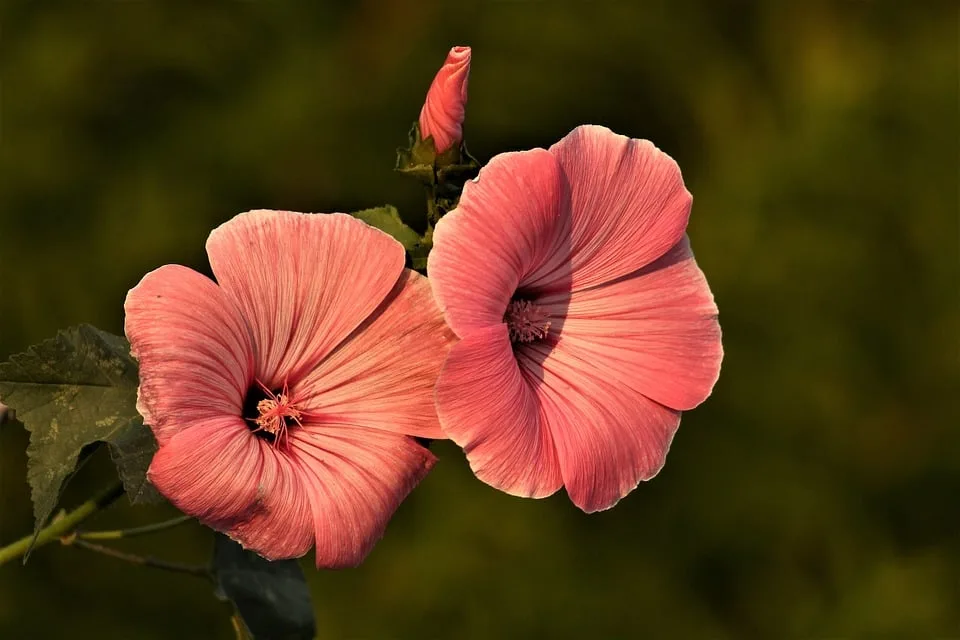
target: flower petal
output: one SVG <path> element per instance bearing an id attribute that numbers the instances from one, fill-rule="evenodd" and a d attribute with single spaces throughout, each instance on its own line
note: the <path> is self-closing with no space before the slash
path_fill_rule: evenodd
<path id="1" fill-rule="evenodd" d="M 563 317 L 562 339 L 557 347 L 602 378 L 623 384 L 662 404 L 677 410 L 692 409 L 708 397 L 719 375 L 723 352 L 716 305 L 706 280 L 696 263 L 686 238 L 664 256 L 636 273 L 608 284 L 566 295 L 545 296 L 537 301 L 549 313 Z"/>
<path id="2" fill-rule="evenodd" d="M 212 268 L 221 286 L 242 311 L 254 338 L 258 378 L 269 387 L 278 387 L 288 380 L 292 381 L 311 368 L 331 351 L 374 311 L 392 289 L 402 271 L 405 257 L 402 245 L 386 234 L 346 214 L 305 214 L 276 211 L 253 211 L 235 217 L 212 232 L 206 245 Z"/>
<path id="3" fill-rule="evenodd" d="M 437 458 L 410 438 L 382 431 L 331 424 L 318 425 L 310 424 L 290 433 L 290 443 L 300 466 L 313 512 L 316 535 L 316 567 L 336 568 L 356 566 L 362 561 L 381 537 L 390 518 L 401 502 L 432 467 Z"/>
<path id="4" fill-rule="evenodd" d="M 544 419 L 554 439 L 565 488 L 574 504 L 588 513 L 610 508 L 635 488 L 640 481 L 652 478 L 663 465 L 671 441 L 679 424 L 680 414 L 667 408 L 620 384 L 596 378 L 593 372 L 558 348 L 551 351 L 544 342 L 528 345 L 519 354 L 521 366 L 540 382 L 534 389 L 541 403 Z"/>
<path id="5" fill-rule="evenodd" d="M 463 337 L 471 330 L 501 324 L 507 306 L 522 279 L 543 268 L 541 263 L 557 252 L 554 246 L 562 236 L 567 191 L 557 162 L 549 152 L 541 149 L 501 154 L 492 159 L 481 171 L 477 180 L 466 182 L 458 207 L 439 221 L 433 235 L 434 246 L 428 258 L 428 273 L 438 302 L 445 313 L 449 325 L 458 336 Z"/>
<path id="6" fill-rule="evenodd" d="M 314 545 L 315 535 L 313 515 L 304 480 L 305 473 L 296 461 L 269 445 L 261 445 L 259 449 L 262 456 L 262 470 L 257 491 L 257 508 L 248 519 L 228 529 L 226 533 L 233 539 L 270 560 L 301 557 Z"/>
<path id="7" fill-rule="evenodd" d="M 662 256 L 681 239 L 687 225 L 692 199 L 683 182 L 679 168 L 673 159 L 646 140 L 631 139 L 599 126 L 586 125 L 578 127 L 551 148 L 569 180 L 571 191 L 572 233 L 570 259 L 572 263 L 572 288 L 576 290 L 608 282 L 637 270 Z"/>
<path id="8" fill-rule="evenodd" d="M 258 508 L 258 486 L 263 468 L 260 448 L 265 445 L 252 434 L 240 417 L 220 417 L 206 420 L 176 434 L 158 449 L 148 469 L 148 479 L 172 504 L 185 513 L 195 517 L 204 524 L 220 531 L 228 530 L 252 516 Z"/>
<path id="9" fill-rule="evenodd" d="M 177 265 L 167 265 L 147 274 L 128 294 L 125 303 L 125 332 L 131 344 L 131 352 L 139 362 L 140 374 L 138 409 L 162 446 L 180 430 L 197 420 L 226 415 L 240 415 L 243 401 L 253 370 L 253 352 L 248 333 L 237 308 L 214 282 L 193 270 Z"/>
<path id="10" fill-rule="evenodd" d="M 433 298 L 428 280 L 415 272 L 406 269 L 392 291 L 377 310 L 336 349 L 291 390 L 296 403 L 308 413 L 336 423 L 387 430 L 399 434 L 438 439 L 445 438 L 437 420 L 433 402 L 434 385 L 450 347 L 455 340 Z"/>
<path id="11" fill-rule="evenodd" d="M 471 468 L 479 479 L 509 494 L 526 497 L 545 497 L 557 491 L 562 484 L 557 454 L 550 434 L 542 420 L 536 396 L 522 373 L 512 350 L 505 324 L 474 331 L 453 347 L 437 383 L 436 399 L 438 415 L 445 433 L 464 450 Z"/>

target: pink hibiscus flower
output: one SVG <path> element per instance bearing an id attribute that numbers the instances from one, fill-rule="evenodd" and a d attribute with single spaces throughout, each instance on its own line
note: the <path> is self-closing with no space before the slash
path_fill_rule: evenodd
<path id="1" fill-rule="evenodd" d="M 471 47 L 459 46 L 451 49 L 444 63 L 431 84 L 419 117 L 420 134 L 423 139 L 433 136 L 436 153 L 442 153 L 462 140 L 462 125 L 464 120 L 471 55 Z"/>
<path id="2" fill-rule="evenodd" d="M 464 449 L 476 477 L 510 494 L 543 498 L 564 486 L 573 502 L 587 513 L 608 508 L 661 468 L 683 411 L 695 407 L 708 396 L 717 378 L 722 357 L 721 336 L 713 297 L 684 237 L 692 201 L 675 162 L 648 141 L 630 139 L 598 126 L 580 126 L 551 148 L 497 155 L 464 190 L 458 207 L 438 223 L 427 267 L 434 293 L 459 341 L 452 349 L 437 382 L 436 403 L 443 432 Z"/>
<path id="3" fill-rule="evenodd" d="M 431 468 L 436 458 L 413 438 L 443 438 L 432 404 L 433 386 L 452 339 L 424 277 L 404 268 L 404 249 L 389 236 L 345 214 L 314 215 L 256 210 L 238 216 L 211 232 L 206 248 L 217 283 L 186 267 L 169 264 L 148 274 L 127 296 L 125 330 L 140 366 L 139 409 L 160 445 L 147 473 L 150 480 L 176 507 L 270 559 L 299 557 L 315 545 L 318 568 L 358 565 L 376 542 L 399 503 Z"/>

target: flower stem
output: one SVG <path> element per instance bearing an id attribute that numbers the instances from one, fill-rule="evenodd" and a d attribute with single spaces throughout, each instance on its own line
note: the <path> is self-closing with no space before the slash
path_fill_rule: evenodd
<path id="1" fill-rule="evenodd" d="M 133 537 L 152 533 L 172 528 L 192 520 L 191 516 L 184 515 L 179 517 L 156 523 L 139 527 L 118 530 L 98 531 L 76 531 L 76 538 L 80 540 L 108 540 Z"/>
<path id="2" fill-rule="evenodd" d="M 141 556 L 125 552 L 109 547 L 89 542 L 81 538 L 76 534 L 71 534 L 61 538 L 61 543 L 67 546 L 74 546 L 138 565 L 162 569 L 168 571 L 198 576 L 213 580 L 213 576 L 207 567 L 170 562 L 146 556 Z"/>
<path id="3" fill-rule="evenodd" d="M 107 507 L 125 493 L 122 484 L 118 482 L 82 504 L 74 510 L 56 517 L 44 528 L 35 534 L 28 535 L 0 549 L 0 566 L 17 557 L 26 556 L 31 550 L 59 540 L 63 536 L 71 532 L 81 523 L 95 513 Z"/>
<path id="4" fill-rule="evenodd" d="M 251 640 L 251 637 L 247 631 L 246 627 L 238 613 L 234 612 L 230 619 L 236 640 Z"/>
<path id="5" fill-rule="evenodd" d="M 436 187 L 432 185 L 427 188 L 426 202 L 427 206 L 427 220 L 429 225 L 434 225 L 440 220 L 440 213 L 436 204 Z"/>

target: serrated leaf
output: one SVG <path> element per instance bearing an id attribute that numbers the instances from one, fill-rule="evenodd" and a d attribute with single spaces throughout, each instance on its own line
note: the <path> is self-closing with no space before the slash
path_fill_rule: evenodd
<path id="1" fill-rule="evenodd" d="M 296 560 L 268 561 L 252 551 L 248 551 L 227 537 L 218 533 L 215 538 L 212 570 L 217 580 L 219 595 L 232 601 L 252 636 L 257 640 L 309 640 L 315 637 L 316 627 L 309 589 L 302 570 Z"/>
<path id="2" fill-rule="evenodd" d="M 151 455 L 152 437 L 136 409 L 138 378 L 137 365 L 129 353 L 129 345 L 124 338 L 107 333 L 87 324 L 60 331 L 56 337 L 34 346 L 0 365 L 0 396 L 5 404 L 15 409 L 18 418 L 30 433 L 28 449 L 28 479 L 31 489 L 37 530 L 42 527 L 57 504 L 64 482 L 74 470 L 83 447 L 99 441 L 110 443 L 123 483 L 132 500 L 142 500 L 150 494 L 144 487 L 146 466 L 143 461 Z"/>
<path id="3" fill-rule="evenodd" d="M 396 208 L 391 205 L 384 206 L 367 209 L 355 212 L 351 215 L 378 229 L 387 233 L 400 242 L 408 252 L 420 242 L 420 236 L 402 221 Z"/>

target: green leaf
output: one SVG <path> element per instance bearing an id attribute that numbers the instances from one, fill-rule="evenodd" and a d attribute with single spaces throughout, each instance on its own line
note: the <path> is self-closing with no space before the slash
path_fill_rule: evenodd
<path id="1" fill-rule="evenodd" d="M 161 501 L 162 497 L 147 479 L 147 470 L 158 448 L 156 441 L 150 429 L 144 426 L 142 420 L 135 420 L 125 429 L 119 432 L 109 440 L 110 453 L 128 497 L 132 504 L 152 503 Z"/>
<path id="2" fill-rule="evenodd" d="M 17 417 L 31 434 L 28 449 L 28 478 L 33 499 L 36 530 L 41 528 L 56 506 L 64 483 L 75 469 L 83 447 L 96 442 L 108 442 L 123 483 L 132 501 L 144 501 L 157 495 L 146 487 L 146 468 L 156 445 L 136 409 L 138 378 L 137 365 L 129 353 L 129 345 L 124 338 L 107 333 L 86 324 L 59 332 L 56 337 L 34 346 L 0 365 L 0 396 L 5 404 L 15 409 Z"/>
<path id="3" fill-rule="evenodd" d="M 396 208 L 391 205 L 384 206 L 367 209 L 350 214 L 362 221 L 387 233 L 400 242 L 408 252 L 420 242 L 420 236 L 402 221 Z"/>
<path id="4" fill-rule="evenodd" d="M 246 626 L 255 639 L 309 640 L 315 637 L 316 627 L 309 589 L 302 571 L 296 560 L 268 561 L 252 551 L 245 550 L 237 543 L 218 532 L 215 538 L 212 568 L 218 584 L 218 597 L 232 601 Z"/>

